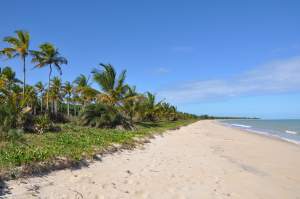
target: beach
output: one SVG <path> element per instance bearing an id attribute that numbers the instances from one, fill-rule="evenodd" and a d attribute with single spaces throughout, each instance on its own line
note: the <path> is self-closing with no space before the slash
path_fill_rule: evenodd
<path id="1" fill-rule="evenodd" d="M 134 150 L 119 152 L 101 157 L 101 161 L 96 161 L 87 167 L 79 169 L 67 169 L 53 172 L 44 176 L 13 180 L 7 183 L 9 193 L 4 196 L 8 198 L 105 198 L 149 198 L 158 199 L 168 198 L 177 199 L 193 198 L 197 199 L 202 198 L 207 199 L 211 198 L 276 199 L 293 199 L 300 198 L 300 146 L 280 140 L 224 126 L 215 121 L 209 120 L 203 120 L 181 128 L 177 130 L 173 130 L 157 136 L 148 143 Z"/>

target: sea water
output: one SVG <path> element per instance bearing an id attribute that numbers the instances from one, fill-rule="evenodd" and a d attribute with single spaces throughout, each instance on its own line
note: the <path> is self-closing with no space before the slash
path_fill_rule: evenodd
<path id="1" fill-rule="evenodd" d="M 219 120 L 224 124 L 229 125 L 229 126 L 246 130 L 252 132 L 282 139 L 291 142 L 298 144 L 300 144 L 300 119 L 292 119 L 276 120 L 254 119 L 229 119 L 227 120 Z"/>

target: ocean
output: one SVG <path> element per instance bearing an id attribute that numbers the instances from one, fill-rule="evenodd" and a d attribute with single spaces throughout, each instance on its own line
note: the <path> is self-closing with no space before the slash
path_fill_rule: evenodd
<path id="1" fill-rule="evenodd" d="M 219 120 L 220 122 L 224 124 L 232 127 L 241 129 L 246 130 L 250 132 L 256 133 L 278 138 L 284 140 L 288 141 L 293 143 L 300 144 L 300 119 L 292 119 L 276 120 L 254 119 L 230 119 L 226 120 Z"/>

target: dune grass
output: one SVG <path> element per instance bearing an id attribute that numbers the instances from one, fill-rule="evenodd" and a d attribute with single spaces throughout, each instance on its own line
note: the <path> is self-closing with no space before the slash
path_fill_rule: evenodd
<path id="1" fill-rule="evenodd" d="M 84 127 L 68 124 L 62 125 L 62 132 L 52 133 L 46 133 L 41 135 L 33 134 L 25 134 L 17 139 L 13 139 L 0 142 L 0 171 L 5 172 L 20 166 L 27 165 L 31 165 L 37 163 L 52 161 L 59 157 L 62 157 L 74 161 L 91 158 L 94 155 L 106 149 L 113 144 L 119 144 L 121 145 L 130 144 L 134 145 L 135 141 L 137 137 L 146 137 L 155 133 L 161 133 L 169 129 L 172 129 L 189 124 L 197 120 L 181 120 L 173 122 L 141 123 L 137 124 L 137 130 L 133 131 L 125 131 L 106 129 L 101 129 Z"/>

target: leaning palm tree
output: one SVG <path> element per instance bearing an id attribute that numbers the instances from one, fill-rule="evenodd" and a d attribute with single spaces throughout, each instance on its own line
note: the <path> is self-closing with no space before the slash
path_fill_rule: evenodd
<path id="1" fill-rule="evenodd" d="M 101 62 L 100 66 L 102 66 L 104 70 L 94 69 L 92 72 L 94 81 L 100 86 L 103 93 L 99 94 L 99 101 L 110 105 L 119 105 L 122 100 L 128 89 L 128 85 L 125 84 L 126 72 L 126 70 L 123 70 L 117 78 L 117 76 L 116 72 L 113 66 L 109 64 L 102 64 Z"/>
<path id="2" fill-rule="evenodd" d="M 69 117 L 70 114 L 70 104 L 71 96 L 73 92 L 73 86 L 70 82 L 66 81 L 68 82 L 65 82 L 63 89 L 65 94 L 67 95 L 67 113 Z"/>
<path id="3" fill-rule="evenodd" d="M 40 101 L 41 105 L 40 108 L 41 114 L 43 111 L 43 94 L 45 90 L 45 85 L 40 81 L 38 82 L 37 82 L 35 86 L 36 90 L 40 95 Z"/>
<path id="4" fill-rule="evenodd" d="M 4 42 L 7 42 L 10 46 L 11 47 L 7 47 L 2 50 L 1 49 L 1 54 L 3 54 L 10 58 L 20 57 L 23 63 L 23 97 L 25 96 L 26 78 L 26 57 L 28 56 L 29 52 L 29 50 L 30 36 L 28 32 L 20 30 L 18 30 L 14 32 L 18 35 L 15 37 L 10 37 L 12 36 L 6 37 L 4 38 Z"/>
<path id="5" fill-rule="evenodd" d="M 42 68 L 49 65 L 48 87 L 47 98 L 47 110 L 49 110 L 49 95 L 50 85 L 51 81 L 52 67 L 55 67 L 60 73 L 61 74 L 62 73 L 61 66 L 63 64 L 67 64 L 67 59 L 61 56 L 57 48 L 55 48 L 52 44 L 48 43 L 45 43 L 39 46 L 40 51 L 31 51 L 31 53 L 33 56 L 32 62 L 35 63 L 36 63 L 36 68 Z"/>

